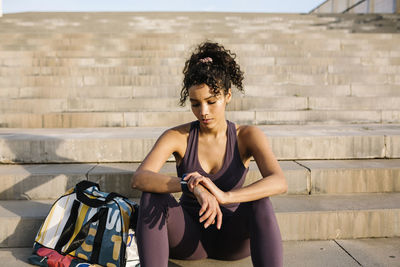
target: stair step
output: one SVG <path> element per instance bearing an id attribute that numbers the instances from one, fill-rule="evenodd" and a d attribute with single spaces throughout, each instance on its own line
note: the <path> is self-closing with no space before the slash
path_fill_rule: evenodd
<path id="1" fill-rule="evenodd" d="M 158 98 L 163 97 L 179 99 L 180 89 L 175 86 L 152 87 L 150 86 L 99 86 L 71 87 L 59 87 L 49 86 L 47 87 L 4 87 L 0 88 L 0 98 L 12 99 L 39 98 L 44 99 L 63 98 L 67 99 L 72 98 L 105 98 L 109 99 L 120 98 Z M 251 85 L 246 85 L 244 96 L 249 97 L 346 97 L 350 96 L 359 97 L 400 97 L 400 85 L 340 85 L 336 86 L 328 85 L 320 85 L 316 86 L 308 85 L 297 85 L 284 84 L 280 85 L 263 86 Z M 243 95 L 233 90 L 234 98 Z"/>
<path id="2" fill-rule="evenodd" d="M 71 163 L 114 162 L 141 162 L 151 148 L 158 137 L 167 128 L 155 127 L 133 127 L 131 128 L 83 128 L 61 129 L 0 129 L 0 163 Z M 371 125 L 325 125 L 321 128 L 321 125 L 282 125 L 258 126 L 270 139 L 272 149 L 279 160 L 304 159 L 356 159 L 379 158 L 398 158 L 400 154 L 400 125 Z"/>
<path id="3" fill-rule="evenodd" d="M 328 267 L 346 266 L 348 267 L 367 266 L 371 265 L 376 266 L 396 266 L 400 255 L 397 248 L 400 243 L 400 238 L 373 238 L 369 239 L 341 240 L 305 241 L 283 241 L 283 266 L 287 267 L 292 266 L 297 266 L 318 267 L 322 265 Z M 200 267 L 204 266 L 213 267 L 225 266 L 240 267 L 245 267 L 252 266 L 251 258 L 249 257 L 236 261 L 221 261 L 208 259 L 193 261 L 176 260 L 170 259 L 168 267 Z M 32 254 L 32 248 L 6 248 L 0 249 L 0 260 L 7 263 L 8 267 L 33 266 L 27 263 L 27 258 Z"/>
<path id="4" fill-rule="evenodd" d="M 394 159 L 390 160 L 382 159 L 372 159 L 368 160 L 324 160 L 302 161 L 295 161 L 310 171 L 310 177 L 311 185 L 310 194 L 338 194 L 361 193 L 400 192 L 400 159 Z"/>
<path id="5" fill-rule="evenodd" d="M 89 180 L 98 183 L 102 190 L 110 192 L 117 192 L 127 197 L 136 198 L 140 197 L 141 192 L 131 188 L 130 183 L 133 173 L 138 167 L 140 163 L 116 163 L 112 164 L 59 164 L 37 165 L 0 165 L 0 200 L 29 200 L 56 199 L 66 191 L 77 183 L 82 180 Z M 288 181 L 289 187 L 288 194 L 309 194 L 309 175 L 306 169 L 292 161 L 281 161 L 280 164 Z M 255 162 L 251 162 L 245 185 L 260 179 L 260 174 Z M 176 175 L 176 166 L 174 162 L 167 162 L 159 172 L 170 175 Z"/>
<path id="6" fill-rule="evenodd" d="M 170 50 L 175 51 L 183 51 L 187 50 L 192 42 L 200 42 L 199 38 L 192 38 L 185 40 L 183 36 L 179 36 L 174 40 L 169 37 L 157 38 L 153 38 L 153 43 L 149 37 L 144 41 L 138 41 L 129 37 L 121 38 L 111 38 L 107 39 L 100 35 L 95 38 L 69 38 L 69 40 L 61 40 L 54 38 L 27 38 L 27 42 L 23 43 L 18 39 L 12 39 L 0 42 L 0 50 L 13 51 L 19 50 L 28 51 L 87 51 L 97 51 L 96 47 L 103 51 L 108 51 L 112 50 L 117 51 L 150 51 L 161 52 Z M 234 50 L 259 50 L 276 51 L 280 49 L 285 50 L 295 50 L 298 48 L 306 50 L 323 52 L 326 51 L 367 51 L 371 50 L 386 51 L 400 51 L 399 47 L 392 42 L 383 42 L 378 39 L 370 38 L 368 43 L 361 41 L 357 43 L 349 41 L 345 42 L 338 39 L 330 38 L 324 39 L 320 38 L 308 39 L 304 38 L 289 42 L 275 41 L 267 41 L 262 39 L 247 41 L 249 40 L 220 38 L 216 37 L 227 46 Z"/>
<path id="7" fill-rule="evenodd" d="M 85 98 L 43 99 L 39 98 L 9 99 L 0 99 L 0 112 L 4 114 L 11 113 L 30 113 L 39 114 L 43 113 L 72 112 L 155 112 L 159 111 L 168 112 L 190 111 L 190 103 L 184 107 L 180 107 L 178 98 L 165 97 L 163 98 L 116 98 L 112 99 L 102 98 Z M 328 110 L 337 111 L 350 110 L 359 111 L 368 111 L 395 110 L 400 111 L 400 97 L 331 97 L 312 97 L 292 96 L 270 97 L 240 97 L 238 96 L 233 98 L 227 107 L 227 111 L 297 111 L 312 110 L 323 111 Z"/>
<path id="8" fill-rule="evenodd" d="M 182 81 L 183 75 L 115 75 L 67 76 L 28 76 L 0 77 L 0 87 L 22 87 L 45 86 L 78 87 L 91 86 L 152 86 L 175 85 L 179 88 Z M 255 75 L 249 74 L 245 75 L 246 83 L 250 85 L 283 84 L 309 85 L 314 86 L 322 84 L 327 85 L 346 85 L 350 84 L 361 85 L 377 85 L 381 84 L 400 85 L 400 75 L 394 74 L 377 74 L 373 73 L 357 74 L 346 73 L 342 74 L 337 73 L 311 74 L 296 73 Z M 255 64 L 260 65 L 265 64 L 259 60 L 252 60 Z M 309 64 L 304 62 L 299 62 L 300 65 Z M 146 64 L 158 64 L 149 62 Z"/>
<path id="9" fill-rule="evenodd" d="M 26 113 L 14 113 L 0 114 L 0 127 L 5 128 L 79 128 L 102 127 L 172 127 L 186 121 L 190 121 L 195 120 L 193 113 L 188 111 L 184 112 L 179 111 L 173 112 L 150 111 L 148 112 L 73 112 L 51 113 L 38 114 Z M 267 110 L 256 110 L 254 111 L 226 111 L 226 118 L 240 124 L 267 125 L 310 125 L 317 124 L 323 127 L 330 125 L 337 125 L 337 127 L 344 124 L 358 124 L 363 125 L 384 123 L 385 124 L 400 124 L 400 110 L 298 110 L 294 111 L 286 110 L 281 111 Z"/>
<path id="10" fill-rule="evenodd" d="M 400 218 L 400 193 L 388 193 L 384 194 L 370 194 L 330 196 L 279 196 L 271 198 L 276 214 L 282 235 L 283 240 L 316 240 L 385 237 L 391 237 L 400 236 L 400 228 L 398 222 Z M 49 210 L 53 201 L 32 201 L 24 200 L 16 201 L 9 200 L 0 202 L 0 247 L 24 247 L 31 246 L 38 230 Z"/>
<path id="11" fill-rule="evenodd" d="M 382 76 L 381 79 L 384 79 L 383 70 L 390 69 L 388 70 L 396 69 L 400 63 L 400 56 L 394 56 L 377 58 L 368 56 L 360 57 L 343 56 L 337 57 L 334 55 L 321 55 L 310 57 L 284 55 L 286 56 L 276 56 L 270 53 L 264 56 L 244 57 L 238 57 L 238 61 L 243 68 L 256 68 L 260 66 L 274 66 L 277 68 L 300 68 L 300 66 L 312 66 L 316 68 L 325 66 L 328 74 L 328 66 L 332 65 L 336 66 L 349 65 L 365 66 L 376 67 L 384 67 L 377 73 L 372 73 L 378 77 Z M 49 56 L 33 58 L 29 57 L 5 58 L 0 58 L 0 66 L 5 67 L 63 67 L 94 67 L 98 66 L 109 67 L 119 67 L 123 66 L 138 67 L 163 65 L 178 68 L 183 68 L 186 56 L 176 57 L 167 57 L 163 58 L 149 57 L 142 58 L 138 57 L 108 57 L 103 58 L 99 56 L 95 56 L 91 57 L 87 55 L 86 57 L 75 58 L 73 57 L 68 58 L 48 57 Z M 346 73 L 330 73 L 330 75 L 340 75 L 345 76 Z"/>
<path id="12" fill-rule="evenodd" d="M 374 58 L 378 57 L 383 58 L 400 57 L 400 50 L 381 50 L 377 48 L 373 50 L 352 49 L 336 50 L 305 49 L 301 45 L 291 49 L 285 49 L 281 45 L 290 42 L 296 42 L 292 39 L 301 37 L 292 37 L 286 41 L 277 40 L 273 41 L 267 39 L 258 41 L 263 43 L 263 49 L 249 50 L 247 47 L 254 45 L 254 41 L 242 40 L 239 44 L 243 47 L 237 47 L 237 45 L 231 43 L 231 39 L 224 39 L 216 36 L 213 40 L 224 44 L 228 48 L 237 50 L 241 54 L 238 54 L 238 60 L 245 57 L 290 57 L 299 58 L 303 57 L 332 58 L 340 58 L 344 59 L 349 57 L 360 58 Z M 4 47 L 0 52 L 0 58 L 7 59 L 13 58 L 15 59 L 20 58 L 30 59 L 51 58 L 99 58 L 105 60 L 108 58 L 153 58 L 157 59 L 174 58 L 186 58 L 188 51 L 167 49 L 158 50 L 147 50 L 145 43 L 142 49 L 131 50 L 129 48 L 122 48 L 114 47 L 100 50 L 85 50 L 81 47 L 77 47 L 73 51 L 70 46 L 68 50 L 44 50 L 42 46 L 35 47 L 28 50 L 21 50 L 21 47 L 15 46 L 10 46 Z M 181 43 L 189 47 L 185 50 L 190 50 L 194 44 L 204 41 L 200 39 L 198 40 L 181 40 Z M 392 70 L 397 66 L 380 66 L 377 72 L 387 72 L 387 70 Z M 371 37 L 365 42 L 374 42 L 372 41 L 382 42 L 382 40 Z M 155 42 L 167 42 L 166 38 L 157 38 Z M 358 68 L 378 68 L 375 66 L 358 66 Z M 335 39 L 326 39 L 325 45 L 333 41 L 338 41 Z M 346 69 L 346 66 L 337 64 L 338 69 Z M 151 37 L 137 37 L 140 38 L 145 38 L 151 42 Z M 103 41 L 109 37 L 97 37 Z M 27 35 L 26 40 L 33 40 Z M 50 36 L 45 39 L 47 41 L 53 37 Z M 348 68 L 353 72 L 358 70 Z M 118 44 L 120 40 L 114 40 Z M 280 36 L 275 38 L 282 38 L 282 34 Z M 32 67 L 25 64 L 25 67 Z M 5 36 L 0 33 L 0 37 Z M 357 42 L 362 42 L 362 40 L 357 40 Z M 15 67 L 20 65 L 11 65 Z M 302 67 L 298 65 L 296 68 Z M 309 38 L 309 33 L 306 38 Z M 393 41 L 398 43 L 398 40 Z M 349 41 L 355 41 L 350 39 Z"/>
<path id="13" fill-rule="evenodd" d="M 283 242 L 283 266 L 287 267 L 292 266 L 299 266 L 318 267 L 322 265 L 328 267 L 346 266 L 350 267 L 375 265 L 373 266 L 396 266 L 400 255 L 397 248 L 400 242 L 400 238 L 372 238 L 370 239 L 342 240 L 312 241 L 287 241 Z M 203 266 L 216 267 L 222 266 L 243 267 L 252 266 L 251 259 L 249 257 L 236 261 L 220 261 L 209 259 L 194 261 L 170 260 L 169 267 L 180 267 L 184 266 L 191 267 L 199 267 Z M 0 261 L 7 262 L 7 266 L 12 267 L 18 267 L 33 266 L 27 263 L 27 258 L 32 254 L 32 248 L 6 248 L 0 249 Z"/>
<path id="14" fill-rule="evenodd" d="M 393 193 L 381 194 L 336 195 L 282 196 L 272 197 L 272 199 L 282 235 L 284 240 L 304 240 L 327 239 L 348 239 L 374 237 L 385 237 L 400 236 L 400 228 L 398 222 L 400 218 L 400 193 Z"/>
<path id="15" fill-rule="evenodd" d="M 130 184 L 131 178 L 140 163 L 111 163 L 107 164 L 58 164 L 36 165 L 0 165 L 0 200 L 30 200 L 55 199 L 81 180 L 88 180 L 98 183 L 103 191 L 117 192 L 128 197 L 137 198 L 141 195 L 140 191 L 131 189 Z M 334 194 L 369 193 L 400 192 L 400 159 L 383 159 L 379 160 L 371 159 L 369 160 L 333 160 L 295 161 L 279 161 L 288 183 L 288 194 Z M 245 185 L 260 179 L 260 174 L 255 162 L 251 162 Z M 167 162 L 159 172 L 169 175 L 176 175 L 176 167 L 174 162 Z"/>
<path id="16" fill-rule="evenodd" d="M 141 162 L 151 148 L 158 137 L 167 128 L 153 127 L 133 127 L 131 128 L 83 128 L 61 129 L 0 129 L 0 162 L 7 163 L 61 163 L 104 162 Z M 284 125 L 259 126 L 270 139 L 272 148 L 277 158 L 283 160 L 300 159 L 355 159 L 378 158 L 395 158 L 400 156 L 400 126 L 394 125 L 326 125 L 322 127 L 318 125 Z"/>
<path id="17" fill-rule="evenodd" d="M 0 67 L 0 76 L 8 77 L 12 77 L 17 75 L 22 76 L 71 76 L 90 76 L 117 75 L 115 74 L 124 75 L 182 75 L 183 66 L 153 66 L 149 65 L 139 66 L 102 66 L 102 61 L 107 62 L 108 58 L 96 58 L 98 65 L 79 67 L 81 66 L 58 67 L 37 67 Z M 306 65 L 265 66 L 261 65 L 257 65 L 247 66 L 245 65 L 240 68 L 247 74 L 256 75 L 274 74 L 277 75 L 291 73 L 312 75 L 313 74 L 324 74 L 328 73 L 339 74 L 367 75 L 386 74 L 395 74 L 400 72 L 400 66 L 377 66 L 349 65 L 345 66 L 339 65 L 320 66 Z"/>

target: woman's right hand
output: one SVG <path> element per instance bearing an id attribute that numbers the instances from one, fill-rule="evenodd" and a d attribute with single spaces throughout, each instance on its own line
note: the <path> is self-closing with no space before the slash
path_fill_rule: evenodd
<path id="1" fill-rule="evenodd" d="M 198 185 L 194 188 L 193 193 L 196 198 L 201 206 L 199 213 L 200 219 L 199 218 L 200 223 L 204 222 L 204 227 L 206 228 L 210 225 L 216 223 L 217 229 L 220 229 L 222 224 L 222 213 L 218 202 L 216 198 L 206 189 L 202 185 Z"/>

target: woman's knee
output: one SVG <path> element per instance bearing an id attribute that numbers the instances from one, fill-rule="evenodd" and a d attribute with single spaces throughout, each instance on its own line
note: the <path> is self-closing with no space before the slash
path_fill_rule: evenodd
<path id="1" fill-rule="evenodd" d="M 252 211 L 254 214 L 255 216 L 256 212 L 258 214 L 268 214 L 272 212 L 273 214 L 273 207 L 269 197 L 265 197 L 267 198 L 264 198 L 257 200 L 251 202 L 252 207 Z"/>
<path id="2" fill-rule="evenodd" d="M 163 194 L 148 192 L 142 192 L 141 198 L 140 201 L 140 207 L 153 206 L 165 206 L 170 202 L 170 198 L 172 198 L 173 197 L 169 194 Z"/>
<path id="3" fill-rule="evenodd" d="M 139 223 L 143 222 L 151 226 L 151 228 L 158 224 L 160 228 L 165 225 L 168 215 L 168 211 L 170 207 L 174 206 L 174 202 L 176 202 L 173 197 L 169 194 L 162 194 L 146 192 L 143 192 L 141 198 L 140 202 L 139 215 Z"/>

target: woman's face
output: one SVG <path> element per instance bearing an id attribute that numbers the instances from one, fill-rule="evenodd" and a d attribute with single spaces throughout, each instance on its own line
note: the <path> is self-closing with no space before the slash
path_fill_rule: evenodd
<path id="1" fill-rule="evenodd" d="M 225 122 L 225 110 L 227 103 L 229 103 L 231 99 L 231 90 L 229 89 L 228 93 L 225 95 L 223 90 L 221 89 L 219 94 L 215 95 L 206 84 L 192 86 L 188 89 L 191 106 L 192 111 L 196 117 L 200 122 L 201 125 L 207 128 L 212 128 L 222 122 L 226 123 Z"/>

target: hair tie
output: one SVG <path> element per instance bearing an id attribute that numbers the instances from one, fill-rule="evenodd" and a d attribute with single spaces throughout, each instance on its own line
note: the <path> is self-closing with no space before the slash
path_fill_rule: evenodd
<path id="1" fill-rule="evenodd" d="M 213 61 L 211 57 L 206 57 L 199 60 L 201 63 L 212 63 Z"/>

